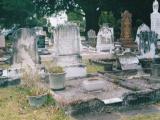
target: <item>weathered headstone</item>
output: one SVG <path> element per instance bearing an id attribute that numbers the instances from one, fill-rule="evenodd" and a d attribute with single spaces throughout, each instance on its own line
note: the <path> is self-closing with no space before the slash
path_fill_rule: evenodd
<path id="1" fill-rule="evenodd" d="M 130 14 L 127 10 L 120 16 L 122 17 L 121 24 L 121 36 L 122 46 L 126 48 L 130 48 L 133 47 L 133 43 L 132 32 L 132 17 L 131 12 Z"/>
<path id="2" fill-rule="evenodd" d="M 38 63 L 38 59 L 37 46 L 35 30 L 33 29 L 25 28 L 21 28 L 16 31 L 14 36 L 16 41 L 14 45 L 15 49 L 13 61 L 14 64 L 21 64 L 25 66 L 29 66 L 34 69 L 36 64 Z"/>
<path id="3" fill-rule="evenodd" d="M 92 30 L 89 30 L 87 34 L 88 36 L 88 41 L 90 46 L 95 47 L 96 47 L 96 37 L 97 39 L 96 32 L 95 31 L 91 29 Z"/>
<path id="4" fill-rule="evenodd" d="M 113 37 L 113 28 L 109 28 L 108 26 L 102 26 L 99 31 L 97 37 L 97 43 L 96 48 L 98 52 L 108 52 L 112 53 L 112 51 L 114 48 L 113 40 L 114 42 Z"/>
<path id="5" fill-rule="evenodd" d="M 54 41 L 56 49 L 57 56 L 58 55 L 79 55 L 80 53 L 80 34 L 78 26 L 76 24 L 66 23 L 66 24 L 58 26 L 55 31 L 54 36 Z"/>
<path id="6" fill-rule="evenodd" d="M 82 77 L 86 76 L 86 68 L 83 64 L 82 66 L 80 55 L 80 43 L 81 45 L 80 38 L 80 33 L 79 28 L 76 24 L 72 23 L 66 23 L 66 24 L 58 26 L 55 30 L 54 36 L 54 40 L 56 52 L 57 64 L 63 67 L 64 67 L 66 74 L 66 78 Z"/>
<path id="7" fill-rule="evenodd" d="M 160 38 L 160 13 L 158 12 L 159 8 L 159 4 L 157 0 L 155 0 L 153 3 L 153 12 L 151 14 L 151 30 L 157 33 L 158 34 L 158 38 Z"/>
<path id="8" fill-rule="evenodd" d="M 138 46 L 139 51 L 141 49 L 140 46 L 140 40 L 139 35 L 141 32 L 145 32 L 145 31 L 149 32 L 150 30 L 150 29 L 146 24 L 142 24 L 142 25 L 138 27 L 136 38 L 136 42 Z"/>
<path id="9" fill-rule="evenodd" d="M 0 48 L 5 48 L 5 36 L 0 34 Z"/>
<path id="10" fill-rule="evenodd" d="M 150 31 L 151 32 L 144 31 L 146 32 L 142 32 L 138 35 L 139 37 L 139 46 L 141 54 L 141 57 L 144 58 L 155 58 L 155 55 L 156 51 L 155 53 L 156 49 L 156 46 L 158 38 L 158 34 L 155 34 L 157 33 Z"/>

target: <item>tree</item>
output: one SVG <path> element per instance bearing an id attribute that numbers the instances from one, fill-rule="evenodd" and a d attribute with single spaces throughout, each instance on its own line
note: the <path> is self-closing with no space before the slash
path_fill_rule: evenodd
<path id="1" fill-rule="evenodd" d="M 13 25 L 14 24 L 18 24 L 22 26 L 30 26 L 41 25 L 45 23 L 46 23 L 44 19 L 40 17 L 37 17 L 36 12 L 35 6 L 33 2 L 33 0 L 0 0 L 0 25 L 3 27 L 9 27 Z"/>
<path id="2" fill-rule="evenodd" d="M 153 0 L 35 0 L 36 7 L 38 11 L 42 14 L 48 15 L 53 13 L 56 11 L 62 10 L 71 11 L 81 15 L 85 17 L 86 21 L 86 31 L 90 30 L 88 29 L 93 29 L 97 31 L 98 31 L 99 27 L 98 23 L 100 15 L 101 15 L 101 11 L 112 11 L 112 12 L 116 19 L 120 19 L 121 17 L 121 13 L 125 10 L 129 10 L 133 15 L 133 25 L 136 26 L 137 21 L 139 18 L 142 22 L 143 21 L 148 24 L 150 23 L 150 14 L 152 11 L 152 6 Z M 84 14 L 77 12 L 79 9 L 83 10 Z"/>

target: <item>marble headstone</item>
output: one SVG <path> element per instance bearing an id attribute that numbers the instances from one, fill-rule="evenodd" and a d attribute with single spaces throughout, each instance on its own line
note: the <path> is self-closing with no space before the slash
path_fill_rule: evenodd
<path id="1" fill-rule="evenodd" d="M 79 28 L 76 24 L 72 23 L 65 23 L 67 24 L 57 26 L 56 30 L 55 28 L 54 39 L 54 44 L 56 51 L 56 61 L 58 65 L 64 67 L 65 72 L 66 74 L 66 78 L 69 78 L 82 77 L 86 76 L 86 66 L 82 64 L 81 58 L 79 57 L 80 55 L 81 42 L 80 41 L 80 33 Z"/>
<path id="2" fill-rule="evenodd" d="M 139 37 L 139 46 L 141 54 L 141 57 L 144 58 L 155 58 L 156 52 L 156 47 L 158 38 L 158 34 L 152 31 L 144 31 L 146 32 L 142 32 L 138 35 Z"/>
<path id="3" fill-rule="evenodd" d="M 122 16 L 121 25 L 121 36 L 122 46 L 128 48 L 132 47 L 133 43 L 132 32 L 132 14 L 130 13 L 126 10 L 123 14 L 122 12 L 121 18 Z"/>
<path id="4" fill-rule="evenodd" d="M 149 32 L 150 30 L 150 28 L 145 24 L 143 24 L 139 26 L 137 32 L 136 38 L 136 42 L 138 46 L 138 50 L 140 50 L 140 40 L 139 35 L 141 32 L 145 32 L 145 31 Z"/>
<path id="5" fill-rule="evenodd" d="M 109 28 L 108 26 L 102 26 L 99 31 L 97 37 L 97 43 L 96 48 L 98 52 L 105 52 L 103 51 L 108 52 L 110 52 L 111 53 L 114 48 L 113 40 L 114 42 L 113 37 L 113 28 Z"/>
<path id="6" fill-rule="evenodd" d="M 63 25 L 59 25 L 55 30 L 54 37 L 54 41 L 56 49 L 56 54 L 59 55 L 76 55 L 80 54 L 80 35 L 79 28 L 76 24 L 72 23 L 67 23 Z"/>
<path id="7" fill-rule="evenodd" d="M 160 13 L 158 12 L 159 8 L 159 4 L 157 0 L 155 0 L 153 3 L 153 13 L 152 11 L 150 18 L 151 16 L 151 30 L 157 33 L 158 34 L 158 38 L 160 38 Z"/>

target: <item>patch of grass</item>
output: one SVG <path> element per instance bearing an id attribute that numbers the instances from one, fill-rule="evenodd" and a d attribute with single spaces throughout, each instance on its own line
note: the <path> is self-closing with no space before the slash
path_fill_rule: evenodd
<path id="1" fill-rule="evenodd" d="M 153 114 L 149 115 L 139 115 L 131 117 L 127 117 L 120 119 L 123 120 L 160 120 L 160 114 Z"/>
<path id="2" fill-rule="evenodd" d="M 9 87 L 11 88 L 6 88 L 0 89 L 0 120 L 70 120 L 69 116 L 66 116 L 63 111 L 58 108 L 57 108 L 54 106 L 55 104 L 54 100 L 50 97 L 48 97 L 48 102 L 42 107 L 38 108 L 34 108 L 30 107 L 27 100 L 27 96 L 29 91 L 27 88 L 17 87 Z"/>
<path id="3" fill-rule="evenodd" d="M 91 63 L 88 61 L 84 61 L 83 63 L 87 65 L 87 73 L 97 73 L 99 71 L 104 71 L 104 67 L 102 66 Z"/>

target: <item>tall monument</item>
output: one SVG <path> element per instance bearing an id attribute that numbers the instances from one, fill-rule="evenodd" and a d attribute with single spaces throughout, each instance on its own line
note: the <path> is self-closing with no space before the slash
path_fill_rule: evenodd
<path id="1" fill-rule="evenodd" d="M 160 38 L 160 13 L 158 12 L 159 8 L 159 4 L 157 0 L 155 0 L 153 3 L 153 12 L 151 14 L 151 29 L 152 31 L 157 33 L 158 35 L 159 40 Z"/>
<path id="2" fill-rule="evenodd" d="M 127 48 L 131 48 L 133 44 L 132 31 L 132 17 L 131 12 L 130 14 L 127 10 L 120 16 L 122 17 L 121 24 L 121 36 L 122 46 Z"/>

